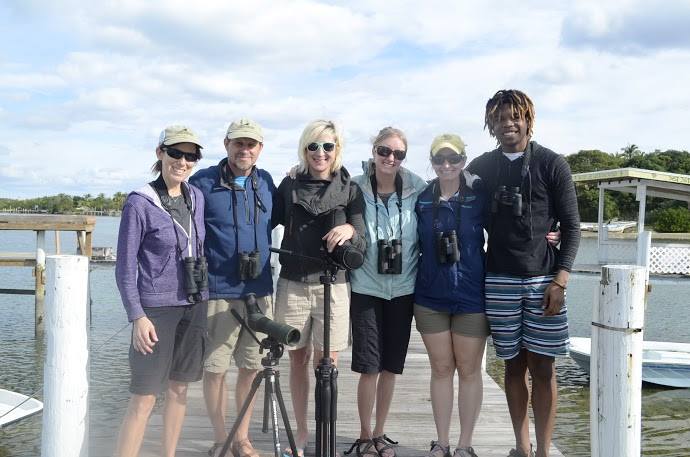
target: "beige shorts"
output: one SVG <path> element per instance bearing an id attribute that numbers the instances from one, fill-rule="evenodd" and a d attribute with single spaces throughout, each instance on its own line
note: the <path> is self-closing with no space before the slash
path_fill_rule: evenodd
<path id="1" fill-rule="evenodd" d="M 210 343 L 209 355 L 204 364 L 204 370 L 214 373 L 223 373 L 229 369 L 231 357 L 234 358 L 236 367 L 250 369 L 260 369 L 262 356 L 259 352 L 259 345 L 232 315 L 230 309 L 236 310 L 246 320 L 246 310 L 244 300 L 240 299 L 220 299 L 208 301 L 208 332 Z M 267 317 L 272 318 L 273 314 L 273 305 L 271 296 L 257 297 L 257 302 L 261 310 Z M 259 339 L 263 338 L 263 334 L 257 334 Z"/>
<path id="2" fill-rule="evenodd" d="M 417 330 L 422 334 L 432 334 L 447 331 L 464 336 L 483 338 L 487 337 L 490 333 L 489 326 L 485 313 L 465 313 L 452 315 L 446 312 L 436 310 L 416 304 L 414 306 L 414 315 Z"/>
<path id="3" fill-rule="evenodd" d="M 300 341 L 287 349 L 299 349 L 311 344 L 318 350 L 323 350 L 324 317 L 323 284 L 310 284 L 279 278 L 277 286 L 275 307 L 276 321 L 288 324 L 298 329 L 301 333 Z M 349 283 L 343 280 L 331 286 L 330 341 L 330 351 L 339 351 L 347 349 L 349 340 L 349 321 L 350 287 Z"/>

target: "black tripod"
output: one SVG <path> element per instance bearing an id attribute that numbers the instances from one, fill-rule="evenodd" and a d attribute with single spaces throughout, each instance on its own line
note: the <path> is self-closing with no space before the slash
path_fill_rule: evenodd
<path id="1" fill-rule="evenodd" d="M 320 282 L 323 286 L 324 296 L 324 339 L 323 356 L 315 370 L 315 410 L 316 436 L 315 457 L 335 457 L 336 453 L 337 390 L 337 369 L 330 357 L 330 328 L 331 286 L 335 283 L 339 267 L 327 254 L 322 258 L 308 256 L 281 249 L 269 248 L 272 252 L 301 257 L 308 260 L 319 262 L 323 267 L 324 273 L 320 278 Z M 293 456 L 297 455 L 293 449 Z"/>
<path id="2" fill-rule="evenodd" d="M 220 457 L 226 456 L 238 428 L 263 380 L 265 380 L 265 387 L 262 432 L 267 434 L 269 415 L 271 419 L 273 435 L 275 457 L 282 457 L 283 453 L 281 447 L 279 434 L 278 411 L 279 409 L 293 456 L 297 456 L 297 451 L 284 402 L 279 380 L 280 372 L 272 367 L 277 365 L 284 352 L 284 345 L 271 336 L 259 341 L 254 333 L 248 326 L 242 317 L 233 309 L 232 313 L 242 326 L 260 345 L 260 352 L 268 351 L 261 361 L 263 368 L 263 372 L 254 379 L 249 393 L 246 398 L 220 453 Z"/>

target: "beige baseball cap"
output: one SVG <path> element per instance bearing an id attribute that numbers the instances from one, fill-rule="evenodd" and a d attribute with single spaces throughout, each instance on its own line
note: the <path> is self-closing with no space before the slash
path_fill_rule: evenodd
<path id="1" fill-rule="evenodd" d="M 247 118 L 242 118 L 231 123 L 227 130 L 226 139 L 247 138 L 253 139 L 263 144 L 263 135 L 261 126 L 257 123 Z"/>
<path id="2" fill-rule="evenodd" d="M 459 135 L 445 133 L 438 136 L 434 139 L 431 145 L 430 154 L 432 157 L 437 154 L 440 150 L 445 149 L 449 149 L 457 153 L 457 154 L 465 156 L 465 144 Z"/>
<path id="3" fill-rule="evenodd" d="M 189 127 L 182 125 L 171 125 L 167 127 L 160 133 L 158 145 L 161 146 L 163 145 L 168 146 L 179 143 L 187 142 L 192 143 L 202 148 L 203 148 L 199 139 L 195 132 L 192 131 Z"/>

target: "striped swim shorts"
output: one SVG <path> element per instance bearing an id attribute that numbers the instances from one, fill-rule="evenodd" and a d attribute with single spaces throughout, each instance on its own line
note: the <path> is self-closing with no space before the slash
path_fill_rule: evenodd
<path id="1" fill-rule="evenodd" d="M 534 353 L 550 356 L 565 356 L 568 352 L 568 330 L 566 301 L 563 305 L 559 314 L 552 316 L 543 316 L 542 301 L 545 290 L 555 275 L 524 277 L 487 273 L 485 282 L 486 314 L 490 325 L 493 341 L 497 356 L 502 359 L 511 359 L 517 356 L 522 348 Z"/>

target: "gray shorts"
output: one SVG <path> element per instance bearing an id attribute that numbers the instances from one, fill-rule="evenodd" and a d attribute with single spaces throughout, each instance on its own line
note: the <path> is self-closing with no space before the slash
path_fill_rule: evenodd
<path id="1" fill-rule="evenodd" d="M 464 336 L 483 338 L 487 337 L 490 333 L 489 325 L 485 313 L 471 313 L 451 314 L 447 312 L 439 311 L 418 304 L 414 304 L 414 313 L 417 330 L 422 334 L 429 334 L 438 333 L 449 330 L 453 333 Z"/>
<path id="2" fill-rule="evenodd" d="M 129 358 L 131 372 L 130 393 L 142 395 L 156 395 L 166 390 L 169 380 L 181 382 L 193 382 L 202 379 L 202 369 L 207 343 L 206 319 L 207 309 L 207 301 L 193 305 L 161 307 L 145 307 L 144 311 L 153 324 L 159 341 L 153 347 L 153 353 L 143 354 L 135 350 L 130 343 Z"/>

